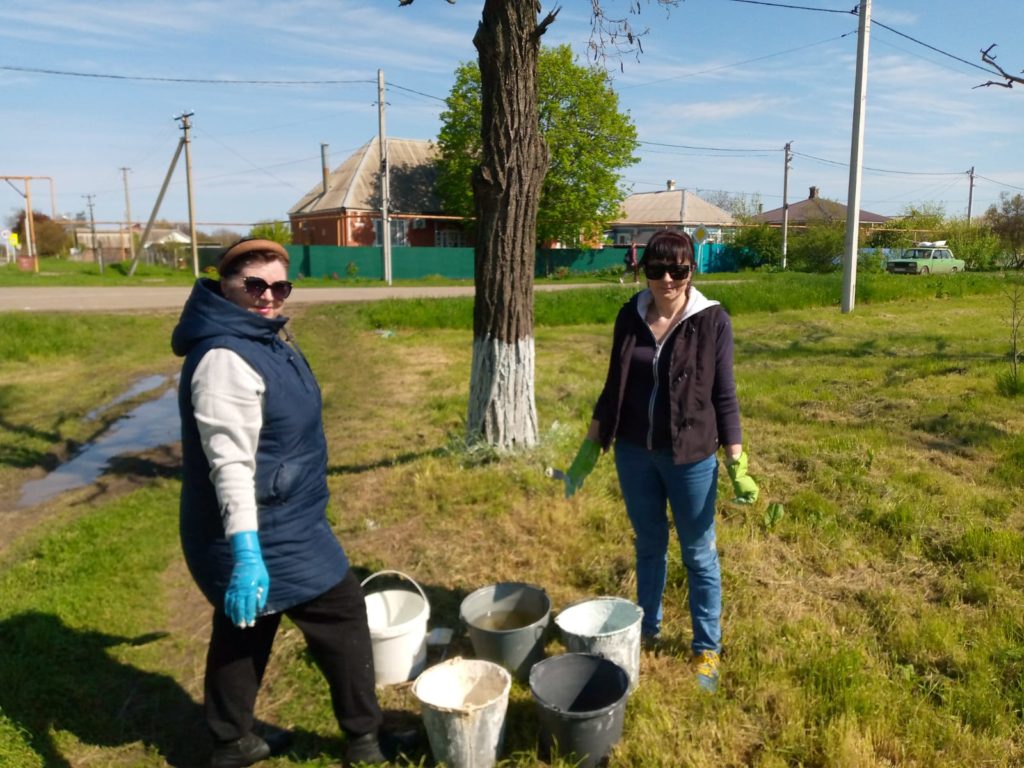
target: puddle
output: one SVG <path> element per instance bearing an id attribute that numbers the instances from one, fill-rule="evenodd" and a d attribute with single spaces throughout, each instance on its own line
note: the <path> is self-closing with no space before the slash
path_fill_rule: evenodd
<path id="1" fill-rule="evenodd" d="M 162 375 L 152 375 L 139 380 L 123 393 L 107 403 L 87 413 L 84 418 L 87 420 L 94 420 L 114 406 L 147 392 L 157 389 L 167 381 L 167 377 Z"/>
<path id="2" fill-rule="evenodd" d="M 23 486 L 18 507 L 33 506 L 44 502 L 63 492 L 86 486 L 96 481 L 108 468 L 115 457 L 123 454 L 140 452 L 180 441 L 180 420 L 177 401 L 177 388 L 173 386 L 157 398 L 143 403 L 118 420 L 105 432 L 93 442 L 86 445 L 70 459 L 42 479 L 28 482 Z M 97 415 L 113 405 L 143 392 L 154 389 L 167 381 L 166 376 L 144 378 L 125 393 L 96 411 Z M 142 389 L 137 388 L 158 378 L 160 382 Z"/>

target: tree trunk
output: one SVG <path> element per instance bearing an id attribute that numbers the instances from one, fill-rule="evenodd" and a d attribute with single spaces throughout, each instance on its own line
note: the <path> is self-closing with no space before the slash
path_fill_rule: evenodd
<path id="1" fill-rule="evenodd" d="M 538 432 L 534 394 L 533 285 L 536 238 L 536 220 L 541 188 L 548 165 L 548 151 L 540 132 L 537 90 L 537 64 L 541 36 L 558 11 L 538 22 L 540 6 L 537 0 L 486 0 L 474 43 L 478 51 L 481 74 L 482 126 L 482 158 L 473 178 L 476 213 L 474 336 L 467 427 L 469 441 L 482 441 L 503 450 L 535 446 Z"/>

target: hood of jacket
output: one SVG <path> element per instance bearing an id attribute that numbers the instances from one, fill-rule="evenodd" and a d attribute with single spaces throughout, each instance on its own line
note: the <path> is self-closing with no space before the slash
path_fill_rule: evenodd
<path id="1" fill-rule="evenodd" d="M 202 278 L 195 283 L 172 335 L 171 343 L 173 352 L 178 356 L 184 356 L 198 344 L 210 338 L 225 335 L 268 341 L 276 337 L 289 319 L 283 316 L 269 319 L 243 309 L 223 297 L 217 281 Z"/>
<path id="2" fill-rule="evenodd" d="M 683 314 L 678 320 L 681 322 L 713 306 L 719 305 L 719 301 L 709 299 L 691 284 L 689 289 L 687 301 Z M 651 289 L 645 289 L 634 296 L 636 307 L 641 319 L 645 319 L 648 308 L 654 299 Z"/>

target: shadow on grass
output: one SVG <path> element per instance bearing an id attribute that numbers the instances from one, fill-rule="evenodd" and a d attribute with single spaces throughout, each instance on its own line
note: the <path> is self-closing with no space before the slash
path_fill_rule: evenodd
<path id="1" fill-rule="evenodd" d="M 446 447 L 439 447 L 433 449 L 415 452 L 408 452 L 362 464 L 340 465 L 329 466 L 327 472 L 328 476 L 339 475 L 357 474 L 383 468 L 393 467 L 408 464 L 421 459 L 430 457 L 435 458 L 446 455 L 449 451 Z"/>
<path id="2" fill-rule="evenodd" d="M 54 741 L 55 732 L 69 732 L 84 745 L 119 748 L 138 741 L 159 752 L 175 768 L 199 765 L 208 750 L 208 740 L 194 736 L 206 734 L 200 707 L 174 679 L 165 675 L 144 671 L 114 659 L 106 649 L 120 645 L 142 645 L 162 638 L 162 632 L 131 638 L 69 627 L 58 617 L 37 611 L 13 615 L 0 623 L 0 645 L 3 649 L 3 659 L 0 663 L 0 708 L 21 732 L 29 747 L 41 757 L 47 768 L 61 768 L 72 765 Z"/>

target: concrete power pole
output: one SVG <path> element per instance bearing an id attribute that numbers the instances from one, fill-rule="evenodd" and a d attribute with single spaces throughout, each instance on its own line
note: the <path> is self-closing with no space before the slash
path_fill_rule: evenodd
<path id="1" fill-rule="evenodd" d="M 787 142 L 784 148 L 784 173 L 783 196 L 782 247 L 781 267 L 784 271 L 787 267 L 788 235 L 789 212 L 788 195 L 788 177 L 791 166 L 792 155 L 791 148 L 792 142 Z"/>
<path id="2" fill-rule="evenodd" d="M 186 167 L 186 178 L 189 224 L 193 270 L 195 278 L 199 277 L 199 267 L 193 199 L 192 170 L 190 152 L 190 126 L 189 118 L 193 116 L 194 112 L 186 112 L 174 119 L 181 121 L 182 125 Z"/>
<path id="3" fill-rule="evenodd" d="M 967 210 L 967 221 L 968 225 L 971 225 L 973 201 L 973 194 L 975 178 L 975 167 L 973 166 L 968 170 L 969 180 L 969 194 Z"/>
<path id="4" fill-rule="evenodd" d="M 128 185 L 128 179 L 127 175 L 130 170 L 128 167 L 121 167 L 125 197 L 126 213 L 126 224 L 130 258 L 134 263 L 135 257 L 134 240 L 132 230 L 132 222 L 130 200 Z"/>
<path id="5" fill-rule="evenodd" d="M 93 194 L 82 195 L 87 200 L 87 204 L 89 211 L 90 221 L 91 243 L 94 255 L 98 265 L 100 274 L 104 273 L 104 265 L 102 253 L 102 249 L 99 245 L 95 226 Z"/>
<path id="6" fill-rule="evenodd" d="M 865 119 L 871 0 L 861 0 L 859 14 L 857 69 L 856 75 L 849 175 L 849 188 L 847 200 L 847 224 L 844 260 L 843 291 L 841 302 L 841 313 L 850 313 L 854 308 L 855 300 L 858 242 L 864 123 Z"/>
<path id="7" fill-rule="evenodd" d="M 392 266 L 389 209 L 389 173 L 387 143 L 385 125 L 385 91 L 383 69 L 378 69 L 378 95 L 380 162 L 381 212 L 381 224 L 383 275 L 387 285 L 392 285 Z"/>

